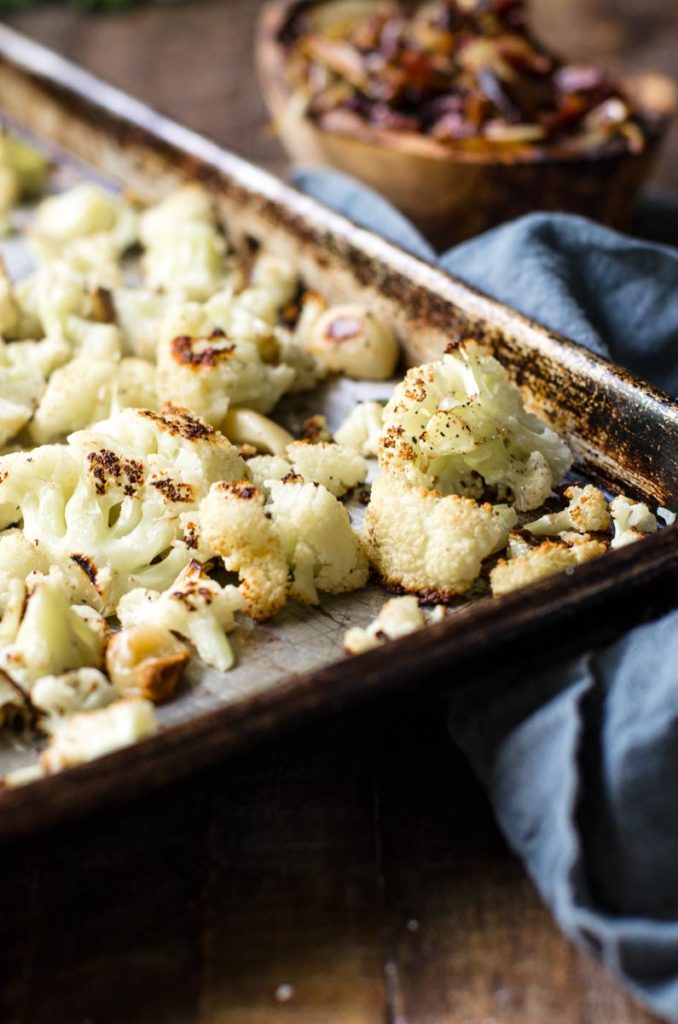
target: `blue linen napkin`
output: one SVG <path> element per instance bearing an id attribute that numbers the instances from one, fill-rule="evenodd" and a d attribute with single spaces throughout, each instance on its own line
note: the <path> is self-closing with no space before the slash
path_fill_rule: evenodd
<path id="1" fill-rule="evenodd" d="M 486 679 L 457 689 L 450 699 L 450 729 L 486 785 L 500 825 L 568 936 L 598 953 L 644 1003 L 670 1021 L 678 1020 L 678 617 L 678 611 L 636 629 L 606 649 L 588 653 L 545 672 L 503 671 L 500 679 Z M 579 217 L 537 213 L 506 224 L 455 248 L 437 259 L 440 265 L 463 280 L 601 354 L 607 355 L 675 395 L 678 387 L 678 250 L 625 236 Z M 298 187 L 425 260 L 434 261 L 437 255 L 411 225 L 380 196 L 337 172 L 300 170 L 294 175 Z"/>

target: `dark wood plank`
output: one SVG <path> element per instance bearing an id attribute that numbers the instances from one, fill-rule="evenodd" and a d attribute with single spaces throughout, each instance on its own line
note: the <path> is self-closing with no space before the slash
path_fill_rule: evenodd
<path id="1" fill-rule="evenodd" d="M 445 708 L 430 705 L 414 723 L 400 715 L 382 729 L 376 763 L 379 818 L 385 891 L 386 972 L 393 1004 L 402 1021 L 430 1024 L 467 1022 L 589 1024 L 639 1024 L 651 1021 L 595 961 L 563 941 L 518 861 L 509 854 L 492 820 L 491 811 L 467 764 L 449 742 L 445 728 Z"/>
<path id="2" fill-rule="evenodd" d="M 91 1020 L 99 1024 L 148 1024 L 149 1007 L 153 1006 L 154 1019 L 165 1024 L 186 1024 L 194 1019 L 200 983 L 202 905 L 201 896 L 208 871 L 207 856 L 212 787 L 211 777 L 205 775 L 157 794 L 152 800 L 133 803 L 117 814 L 100 813 L 33 843 L 18 844 L 1 851 L 0 876 L 2 970 L 0 974 L 0 1018 L 4 1024 L 51 1024 Z"/>
<path id="3" fill-rule="evenodd" d="M 211 859 L 210 874 L 204 896 L 203 969 L 202 1021 L 212 1024 L 266 1024 L 271 1020 L 309 1024 L 326 1020 L 338 1024 L 382 1024 L 384 1016 L 381 886 L 377 869 L 373 781 L 374 717 L 344 718 L 322 725 L 320 742 L 306 731 L 254 758 L 241 759 L 217 772 L 210 841 Z"/>

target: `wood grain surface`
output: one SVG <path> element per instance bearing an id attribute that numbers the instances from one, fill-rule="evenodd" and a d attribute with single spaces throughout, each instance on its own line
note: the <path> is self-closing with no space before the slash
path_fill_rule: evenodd
<path id="1" fill-rule="evenodd" d="M 598 963 L 574 950 L 557 931 L 522 870 L 499 837 L 481 790 L 447 738 L 442 705 L 411 696 L 301 730 L 149 797 L 0 851 L 0 1022 L 12 1024 L 431 1024 L 635 1024 L 650 1021 Z M 115 16 L 79 15 L 54 6 L 4 19 L 171 114 L 276 171 L 284 167 L 275 140 L 269 137 L 253 77 L 247 40 L 258 4 L 247 0 L 203 1 L 182 6 L 143 8 Z M 618 65 L 671 70 L 678 20 L 663 0 L 577 0 L 542 0 L 537 15 L 557 38 Z M 678 170 L 668 157 L 657 180 L 678 187 Z"/>

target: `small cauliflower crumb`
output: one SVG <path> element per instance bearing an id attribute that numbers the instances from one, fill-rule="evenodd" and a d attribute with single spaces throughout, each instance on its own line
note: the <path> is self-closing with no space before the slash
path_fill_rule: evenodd
<path id="1" fill-rule="evenodd" d="M 281 480 L 293 472 L 291 464 L 287 459 L 277 455 L 258 455 L 247 459 L 247 466 L 253 482 L 260 488 L 266 488 L 270 480 Z"/>
<path id="2" fill-rule="evenodd" d="M 390 599 L 382 607 L 376 619 L 366 628 L 354 627 L 346 632 L 344 638 L 344 648 L 350 654 L 359 654 L 379 646 L 386 641 L 396 639 L 422 628 L 426 623 L 424 615 L 419 606 L 417 598 L 412 595 Z"/>
<path id="3" fill-rule="evenodd" d="M 30 695 L 32 705 L 42 714 L 67 715 L 76 712 L 87 712 L 100 709 L 107 706 L 119 698 L 119 693 L 102 672 L 95 668 L 80 668 L 58 675 L 44 676 L 37 680 L 31 689 Z"/>
<path id="4" fill-rule="evenodd" d="M 365 401 L 357 404 L 335 433 L 335 440 L 344 446 L 357 450 L 363 457 L 374 457 L 378 455 L 379 444 L 383 423 L 384 407 L 377 401 Z"/>
<path id="5" fill-rule="evenodd" d="M 118 701 L 103 709 L 51 719 L 49 747 L 40 755 L 40 764 L 45 774 L 52 774 L 90 761 L 154 735 L 157 731 L 157 721 L 153 704 L 145 699 L 131 698 Z"/>
<path id="6" fill-rule="evenodd" d="M 564 491 L 569 501 L 568 507 L 558 512 L 545 515 L 525 526 L 527 530 L 536 536 L 553 535 L 568 531 L 575 531 L 582 534 L 586 533 L 608 531 L 611 521 L 605 497 L 599 489 L 590 484 L 583 487 L 571 486 Z"/>
<path id="7" fill-rule="evenodd" d="M 491 571 L 490 580 L 493 596 L 500 596 L 562 571 L 570 569 L 581 563 L 602 556 L 607 550 L 606 544 L 588 537 L 577 535 L 571 544 L 549 541 L 544 541 L 538 546 L 507 560 L 501 560 Z"/>
<path id="8" fill-rule="evenodd" d="M 295 473 L 301 476 L 304 480 L 321 484 L 337 497 L 344 495 L 367 478 L 367 465 L 363 457 L 351 449 L 336 443 L 320 441 L 315 443 L 302 440 L 290 444 L 287 448 L 287 456 Z"/>
<path id="9" fill-rule="evenodd" d="M 306 419 L 302 426 L 301 439 L 311 443 L 330 442 L 334 441 L 326 416 L 322 414 L 314 414 Z"/>
<path id="10" fill-rule="evenodd" d="M 645 535 L 656 532 L 658 522 L 645 503 L 635 501 L 623 495 L 617 495 L 610 504 L 610 510 L 614 527 L 614 534 L 611 544 L 612 549 L 616 549 L 642 539 Z"/>

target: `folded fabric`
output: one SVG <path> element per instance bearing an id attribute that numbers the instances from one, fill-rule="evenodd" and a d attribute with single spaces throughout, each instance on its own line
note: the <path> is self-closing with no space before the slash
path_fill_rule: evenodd
<path id="1" fill-rule="evenodd" d="M 574 940 L 596 951 L 649 1008 L 678 1022 L 678 611 L 638 628 L 604 650 L 591 652 L 548 671 L 509 672 L 455 690 L 450 699 L 450 730 L 485 782 L 502 830 L 520 857 L 562 927 Z M 531 214 L 461 245 L 438 258 L 413 227 L 380 196 L 336 172 L 298 171 L 295 180 L 303 190 L 424 259 L 435 261 L 461 279 L 601 354 L 606 355 L 673 394 L 678 388 L 678 251 L 617 233 L 579 217 L 556 214 Z"/>

